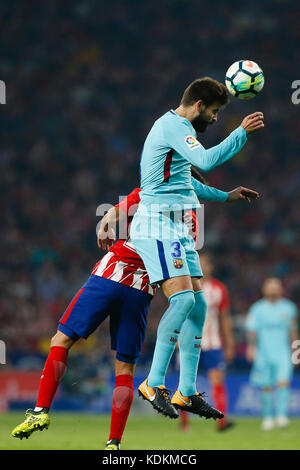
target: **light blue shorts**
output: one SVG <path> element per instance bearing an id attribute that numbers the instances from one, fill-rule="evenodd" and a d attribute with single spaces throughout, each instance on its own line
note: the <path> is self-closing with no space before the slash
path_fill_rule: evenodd
<path id="1" fill-rule="evenodd" d="M 203 276 L 198 253 L 195 249 L 195 241 L 189 233 L 189 230 L 182 220 L 182 216 L 175 213 L 167 214 L 159 212 L 155 212 L 142 213 L 137 211 L 131 224 L 130 231 L 130 236 L 136 250 L 142 259 L 146 268 L 151 284 L 154 284 L 160 281 L 175 277 L 186 275 L 199 278 Z"/>
<path id="2" fill-rule="evenodd" d="M 283 354 L 276 360 L 272 360 L 263 356 L 258 354 L 258 355 L 253 364 L 250 375 L 250 383 L 255 386 L 260 387 L 271 387 L 275 386 L 280 382 L 290 382 L 292 377 L 293 369 L 291 358 L 289 354 Z"/>

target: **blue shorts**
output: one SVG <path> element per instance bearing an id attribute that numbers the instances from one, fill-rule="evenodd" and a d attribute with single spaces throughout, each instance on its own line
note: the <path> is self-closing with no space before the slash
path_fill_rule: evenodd
<path id="1" fill-rule="evenodd" d="M 220 369 L 224 370 L 226 366 L 226 364 L 224 358 L 222 349 L 214 349 L 216 350 L 201 351 L 200 360 L 199 365 L 200 369 L 204 369 L 205 373 L 212 369 Z"/>
<path id="2" fill-rule="evenodd" d="M 77 293 L 64 313 L 59 322 L 58 330 L 75 340 L 81 337 L 86 339 L 109 315 L 110 319 L 110 326 L 111 348 L 117 351 L 116 358 L 121 361 L 129 363 L 135 363 L 140 355 L 145 335 L 149 308 L 152 296 L 139 290 L 96 275 L 91 275 L 87 281 Z"/>
<path id="3" fill-rule="evenodd" d="M 253 364 L 250 375 L 250 382 L 253 386 L 262 387 L 271 387 L 275 386 L 280 382 L 285 382 L 289 383 L 291 381 L 293 370 L 293 366 L 291 358 L 288 353 L 282 353 L 277 360 L 271 360 L 262 354 L 258 354 Z"/>
<path id="4" fill-rule="evenodd" d="M 198 254 L 195 248 L 195 242 L 181 218 L 174 218 L 161 212 L 153 213 L 143 213 L 138 210 L 135 215 L 131 224 L 130 232 L 131 238 L 136 250 L 142 259 L 146 268 L 151 284 L 174 277 L 188 275 L 192 277 L 202 277 L 203 275 Z"/>

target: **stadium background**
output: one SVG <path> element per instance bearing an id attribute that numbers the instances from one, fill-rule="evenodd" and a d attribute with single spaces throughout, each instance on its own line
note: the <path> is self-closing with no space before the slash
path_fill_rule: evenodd
<path id="1" fill-rule="evenodd" d="M 207 175 L 210 184 L 227 191 L 241 184 L 260 191 L 261 199 L 249 206 L 205 204 L 205 246 L 215 255 L 216 275 L 229 289 L 237 349 L 235 361 L 229 366 L 228 385 L 231 398 L 230 411 L 240 414 L 258 414 L 260 400 L 248 384 L 249 365 L 245 360 L 244 320 L 249 305 L 259 298 L 262 281 L 269 275 L 281 276 L 287 295 L 300 306 L 299 193 L 300 182 L 299 151 L 299 108 L 291 102 L 291 84 L 296 78 L 296 65 L 299 60 L 299 25 L 296 12 L 296 2 L 285 0 L 263 0 L 259 3 L 243 4 L 237 1 L 193 2 L 181 0 L 145 1 L 26 1 L 11 0 L 0 4 L 1 42 L 0 77 L 7 85 L 7 105 L 0 105 L 0 156 L 2 182 L 1 195 L 2 199 L 0 337 L 7 344 L 6 365 L 0 365 L 0 409 L 24 410 L 27 405 L 33 405 L 40 371 L 59 317 L 96 262 L 104 254 L 97 249 L 95 233 L 97 206 L 102 203 L 115 203 L 139 184 L 139 158 L 144 139 L 154 120 L 171 107 L 176 107 L 187 84 L 198 76 L 209 75 L 223 81 L 225 71 L 232 62 L 241 58 L 252 58 L 264 69 L 266 80 L 264 91 L 250 102 L 233 101 L 222 113 L 217 124 L 203 136 L 204 146 L 210 146 L 221 140 L 250 112 L 261 109 L 265 115 L 265 129 L 251 138 L 239 157 Z M 107 322 L 86 342 L 82 342 L 71 351 L 68 369 L 53 409 L 108 412 L 110 407 L 113 357 L 109 350 Z M 165 305 L 159 294 L 153 301 L 143 356 L 138 364 L 137 375 L 144 376 L 149 367 L 158 323 Z M 291 405 L 292 414 L 300 414 L 300 383 L 296 374 Z M 148 408 L 135 401 L 134 412 L 149 412 Z M 169 380 L 172 386 L 177 373 L 172 362 Z"/>

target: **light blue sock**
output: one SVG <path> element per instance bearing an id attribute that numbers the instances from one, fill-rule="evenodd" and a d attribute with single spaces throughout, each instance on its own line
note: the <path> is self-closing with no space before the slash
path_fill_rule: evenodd
<path id="1" fill-rule="evenodd" d="M 270 391 L 261 390 L 262 413 L 262 417 L 265 418 L 272 418 L 273 414 L 272 409 L 272 392 Z"/>
<path id="2" fill-rule="evenodd" d="M 276 404 L 276 416 L 286 417 L 288 416 L 288 412 L 290 395 L 290 388 L 288 387 L 278 387 L 276 390 L 275 394 Z"/>
<path id="3" fill-rule="evenodd" d="M 161 319 L 158 327 L 156 344 L 150 372 L 148 378 L 148 385 L 151 387 L 156 387 L 161 385 L 165 385 L 165 377 L 170 360 L 174 351 L 181 328 L 185 320 L 195 304 L 194 292 L 191 290 L 187 290 L 176 293 L 169 297 L 169 306 Z"/>
<path id="4" fill-rule="evenodd" d="M 190 396 L 196 394 L 196 383 L 201 347 L 202 332 L 207 310 L 207 305 L 204 296 L 203 291 L 195 292 L 195 305 L 183 325 L 181 331 L 179 338 L 180 370 L 180 376 L 178 390 L 185 396 Z"/>

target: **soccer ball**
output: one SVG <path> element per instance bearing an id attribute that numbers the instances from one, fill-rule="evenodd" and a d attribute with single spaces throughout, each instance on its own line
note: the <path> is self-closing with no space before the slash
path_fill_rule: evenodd
<path id="1" fill-rule="evenodd" d="M 226 73 L 225 79 L 225 83 L 230 93 L 236 97 L 240 99 L 250 99 L 256 96 L 262 89 L 264 85 L 264 76 L 263 72 L 259 66 L 254 62 L 250 60 L 241 60 L 232 64 L 228 69 Z"/>

